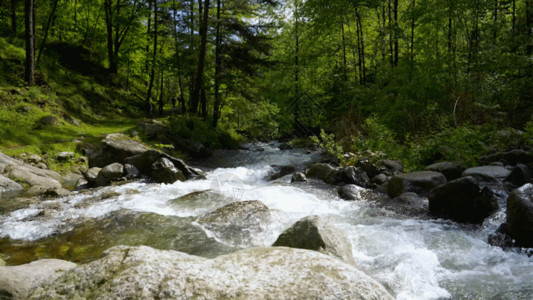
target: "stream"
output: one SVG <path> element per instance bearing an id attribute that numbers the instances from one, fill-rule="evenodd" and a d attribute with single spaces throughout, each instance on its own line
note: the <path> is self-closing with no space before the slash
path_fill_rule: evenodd
<path id="1" fill-rule="evenodd" d="M 533 258 L 521 253 L 503 250 L 487 243 L 487 238 L 505 219 L 505 212 L 501 210 L 485 221 L 482 226 L 464 225 L 446 220 L 407 217 L 379 206 L 365 198 L 368 192 L 361 188 L 361 201 L 343 201 L 337 195 L 336 188 L 313 179 L 303 183 L 290 183 L 292 174 L 272 181 L 266 179 L 274 170 L 273 165 L 292 165 L 301 170 L 320 160 L 320 153 L 308 153 L 303 149 L 279 150 L 277 143 L 249 145 L 247 150 L 233 150 L 217 151 L 210 159 L 197 163 L 206 173 L 207 179 L 175 183 L 170 185 L 149 183 L 140 181 L 114 186 L 79 192 L 71 196 L 43 201 L 29 201 L 14 207 L 0 203 L 0 257 L 12 266 L 43 258 L 58 258 L 83 263 L 96 259 L 108 248 L 115 245 L 147 245 L 160 249 L 171 249 L 205 257 L 212 257 L 246 248 L 271 245 L 282 231 L 304 216 L 319 215 L 346 233 L 352 245 L 354 258 L 359 268 L 381 283 L 398 299 L 533 299 Z M 233 201 L 259 200 L 271 209 L 272 221 L 259 227 L 236 231 L 231 228 L 207 228 L 196 221 L 199 217 Z"/>

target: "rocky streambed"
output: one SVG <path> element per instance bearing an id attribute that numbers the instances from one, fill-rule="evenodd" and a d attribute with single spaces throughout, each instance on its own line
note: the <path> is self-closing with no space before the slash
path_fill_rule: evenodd
<path id="1" fill-rule="evenodd" d="M 0 268 L 0 289 L 4 295 L 21 298 L 47 299 L 99 298 L 106 299 L 128 298 L 269 299 L 389 299 L 530 299 L 533 295 L 533 259 L 519 247 L 505 249 L 488 243 L 489 238 L 506 220 L 507 190 L 496 184 L 479 184 L 487 181 L 478 170 L 470 170 L 462 186 L 475 181 L 477 196 L 485 186 L 492 191 L 491 198 L 497 205 L 488 209 L 487 215 L 466 221 L 458 220 L 444 208 L 434 212 L 430 208 L 431 189 L 449 181 L 447 172 L 402 175 L 397 164 L 388 161 L 379 172 L 370 177 L 364 167 L 340 169 L 333 166 L 315 165 L 321 154 L 299 149 L 280 150 L 278 143 L 251 146 L 242 150 L 220 151 L 202 164 L 203 176 L 169 184 L 138 180 L 118 186 L 106 186 L 39 201 L 9 207 L 0 218 L 0 256 L 9 266 Z M 152 172 L 150 164 L 146 169 L 138 164 L 140 172 Z M 113 159 L 98 164 L 113 164 Z"/>

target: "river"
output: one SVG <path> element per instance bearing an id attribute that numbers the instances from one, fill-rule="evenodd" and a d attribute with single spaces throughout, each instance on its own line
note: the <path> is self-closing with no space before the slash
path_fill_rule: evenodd
<path id="1" fill-rule="evenodd" d="M 219 151 L 208 160 L 199 163 L 206 172 L 207 179 L 175 183 L 170 185 L 136 182 L 82 192 L 66 197 L 5 209 L 0 218 L 0 249 L 7 264 L 18 264 L 41 258 L 55 257 L 80 262 L 96 259 L 105 249 L 117 244 L 146 244 L 156 248 L 177 250 L 206 257 L 211 257 L 245 248 L 271 245 L 282 231 L 304 216 L 319 215 L 345 232 L 352 245 L 354 258 L 359 268 L 380 282 L 398 299 L 533 299 L 533 258 L 516 251 L 506 251 L 488 244 L 487 237 L 504 221 L 505 213 L 502 209 L 484 222 L 482 226 L 462 225 L 448 220 L 407 217 L 381 207 L 365 198 L 366 191 L 361 188 L 361 199 L 357 201 L 345 201 L 338 198 L 335 187 L 313 180 L 303 183 L 290 183 L 290 175 L 269 182 L 266 178 L 274 171 L 272 165 L 292 165 L 303 168 L 321 159 L 319 153 L 308 153 L 304 150 L 279 150 L 275 143 L 250 146 L 248 150 Z M 196 218 L 233 201 L 259 200 L 269 207 L 273 217 L 271 223 L 236 234 L 226 230 L 209 230 L 196 222 Z"/>

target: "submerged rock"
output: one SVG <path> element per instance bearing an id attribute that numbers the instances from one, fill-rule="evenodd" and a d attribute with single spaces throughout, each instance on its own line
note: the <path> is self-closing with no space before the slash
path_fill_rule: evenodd
<path id="1" fill-rule="evenodd" d="M 430 171 L 420 171 L 418 172 L 399 174 L 393 177 L 388 183 L 387 192 L 391 198 L 397 197 L 403 193 L 409 192 L 413 192 L 421 196 L 427 196 L 430 190 L 439 185 L 446 183 L 446 177 L 442 173 Z"/>
<path id="2" fill-rule="evenodd" d="M 65 272 L 78 266 L 74 263 L 56 259 L 42 259 L 24 265 L 16 266 L 0 266 L 0 299 L 27 299 L 33 289 L 46 283 L 51 282 L 61 276 Z"/>
<path id="3" fill-rule="evenodd" d="M 352 266 L 314 251 L 286 248 L 257 248 L 240 251 L 212 259 L 206 259 L 179 252 L 157 250 L 146 246 L 134 247 L 119 246 L 109 249 L 99 260 L 79 267 L 66 273 L 55 282 L 43 286 L 34 291 L 30 299 L 63 299 L 84 298 L 107 299 L 159 299 L 163 298 L 182 299 L 332 299 L 393 299 L 383 286 L 359 270 Z"/>
<path id="4" fill-rule="evenodd" d="M 515 190 L 509 195 L 507 206 L 507 228 L 510 236 L 516 240 L 516 245 L 524 247 L 533 247 L 533 184 L 527 184 Z"/>
<path id="5" fill-rule="evenodd" d="M 332 225 L 327 223 L 320 217 L 315 215 L 306 217 L 298 221 L 280 235 L 273 246 L 281 246 L 305 249 L 317 251 L 337 258 L 351 265 L 355 265 L 352 253 L 352 247 L 346 235 L 341 231 Z"/>
<path id="6" fill-rule="evenodd" d="M 432 214 L 449 218 L 458 222 L 475 223 L 482 223 L 484 219 L 497 210 L 498 206 L 496 198 L 488 188 L 480 188 L 478 181 L 474 178 L 469 176 L 457 179 L 437 187 L 432 190 L 428 196 L 429 202 L 429 207 Z"/>

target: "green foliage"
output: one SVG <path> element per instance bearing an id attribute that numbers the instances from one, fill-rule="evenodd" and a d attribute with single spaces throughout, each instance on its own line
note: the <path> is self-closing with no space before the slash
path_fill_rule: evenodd
<path id="1" fill-rule="evenodd" d="M 324 150 L 326 155 L 333 159 L 340 161 L 338 162 L 343 162 L 343 150 L 342 146 L 337 143 L 334 134 L 328 134 L 322 129 L 319 137 L 315 136 L 311 137 L 312 141 L 320 146 Z"/>
<path id="2" fill-rule="evenodd" d="M 211 149 L 233 149 L 237 148 L 240 142 L 243 142 L 243 138 L 239 136 L 233 131 L 226 131 L 220 128 L 213 129 L 208 123 L 197 117 L 181 116 L 169 118 L 169 126 L 173 135 L 169 138 L 177 140 L 180 142 L 187 141 L 196 141 L 200 142 L 207 147 Z"/>
<path id="3" fill-rule="evenodd" d="M 18 47 L 14 45 L 7 42 L 4 38 L 0 37 L 0 57 L 1 59 L 10 60 L 24 61 L 25 59 L 25 52 L 24 48 Z"/>

